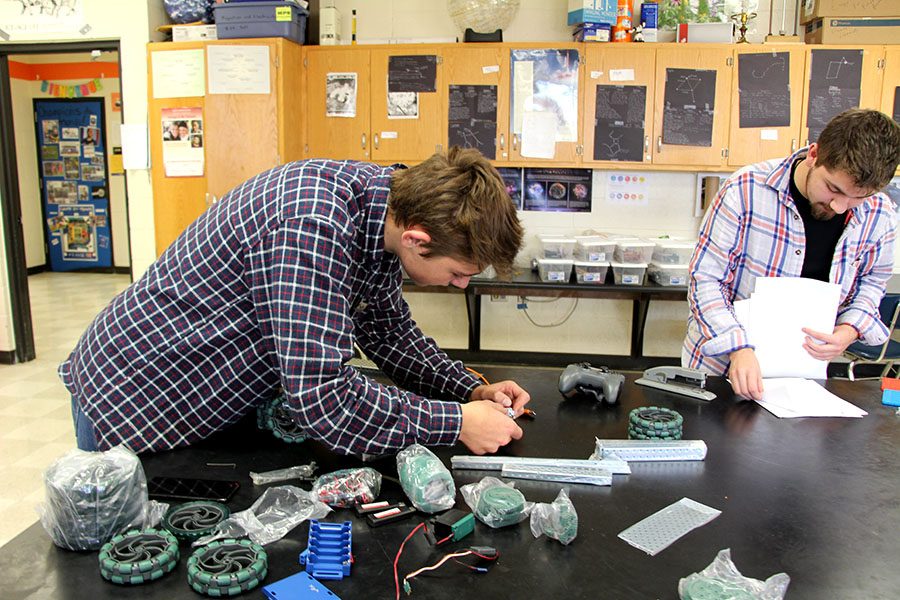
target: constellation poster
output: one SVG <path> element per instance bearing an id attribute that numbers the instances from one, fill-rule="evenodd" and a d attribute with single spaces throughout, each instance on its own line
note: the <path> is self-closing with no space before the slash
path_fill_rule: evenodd
<path id="1" fill-rule="evenodd" d="M 809 129 L 809 142 L 817 140 L 825 126 L 833 117 L 847 109 L 859 107 L 863 50 L 847 50 L 812 50 L 811 71 L 809 81 L 809 94 L 807 110 L 807 125 Z"/>
<path id="2" fill-rule="evenodd" d="M 738 59 L 739 111 L 740 128 L 782 127 L 790 125 L 791 109 L 790 80 L 790 55 L 787 51 L 778 53 L 740 53 Z"/>
<path id="3" fill-rule="evenodd" d="M 449 96 L 448 139 L 449 145 L 478 149 L 487 159 L 496 160 L 497 98 L 497 85 L 449 85 Z"/>
<path id="4" fill-rule="evenodd" d="M 645 132 L 644 118 L 646 107 L 646 86 L 630 86 L 598 85 L 596 89 L 596 103 L 593 160 L 630 161 L 643 162 L 643 143 Z"/>
<path id="5" fill-rule="evenodd" d="M 664 95 L 663 131 L 662 140 L 664 144 L 706 147 L 712 147 L 712 134 L 715 105 L 716 70 L 705 70 L 667 68 Z"/>

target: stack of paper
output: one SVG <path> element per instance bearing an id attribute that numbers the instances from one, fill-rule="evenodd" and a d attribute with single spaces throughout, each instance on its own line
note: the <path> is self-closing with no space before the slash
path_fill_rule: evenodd
<path id="1" fill-rule="evenodd" d="M 805 278 L 779 277 L 757 278 L 751 298 L 734 303 L 735 315 L 747 333 L 749 341 L 754 347 L 763 378 L 784 377 L 802 377 L 816 379 L 827 379 L 827 362 L 814 359 L 803 347 L 806 336 L 801 329 L 806 328 L 823 333 L 831 334 L 834 329 L 841 289 L 839 285 Z"/>
<path id="2" fill-rule="evenodd" d="M 764 380 L 764 390 L 763 399 L 757 402 L 771 413 L 780 418 L 813 417 L 850 417 L 861 418 L 869 413 L 833 394 L 817 383 L 808 379 L 790 378 L 773 378 Z"/>

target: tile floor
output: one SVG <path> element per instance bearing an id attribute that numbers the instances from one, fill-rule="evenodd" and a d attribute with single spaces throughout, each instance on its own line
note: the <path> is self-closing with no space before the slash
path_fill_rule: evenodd
<path id="1" fill-rule="evenodd" d="M 119 292 L 130 284 L 130 276 L 87 273 L 42 273 L 28 277 L 36 353 L 36 360 L 14 365 L 0 365 L 0 547 L 37 520 L 36 506 L 44 499 L 42 471 L 56 459 L 75 446 L 69 396 L 56 374 L 57 365 L 68 356 L 83 331 L 97 313 Z"/>

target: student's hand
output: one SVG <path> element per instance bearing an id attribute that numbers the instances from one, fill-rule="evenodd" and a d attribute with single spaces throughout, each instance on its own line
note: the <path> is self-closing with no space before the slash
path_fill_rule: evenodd
<path id="1" fill-rule="evenodd" d="M 806 351 L 815 359 L 828 361 L 842 354 L 845 349 L 858 338 L 858 332 L 852 327 L 845 324 L 840 324 L 835 327 L 832 334 L 827 334 L 814 331 L 804 327 L 802 330 L 808 336 L 805 340 L 803 346 Z"/>
<path id="2" fill-rule="evenodd" d="M 507 415 L 506 410 L 501 404 L 489 401 L 471 401 L 462 405 L 462 426 L 459 440 L 464 444 L 476 455 L 494 452 L 514 439 L 520 439 L 523 434 L 522 429 Z"/>
<path id="3" fill-rule="evenodd" d="M 530 395 L 514 381 L 507 380 L 492 384 L 479 386 L 473 390 L 470 397 L 470 401 L 487 400 L 494 402 L 506 408 L 513 408 L 517 417 L 521 414 L 524 407 L 530 400 Z"/>
<path id="4" fill-rule="evenodd" d="M 753 348 L 744 348 L 733 352 L 729 356 L 731 363 L 727 374 L 736 395 L 755 400 L 762 400 L 763 385 L 760 367 Z"/>

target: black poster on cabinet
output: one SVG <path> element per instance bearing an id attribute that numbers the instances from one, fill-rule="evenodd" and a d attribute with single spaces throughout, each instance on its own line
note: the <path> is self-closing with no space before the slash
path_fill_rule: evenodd
<path id="1" fill-rule="evenodd" d="M 560 168 L 525 168 L 524 173 L 524 188 L 525 196 L 523 209 L 528 211 L 590 212 L 592 199 L 592 169 Z"/>
<path id="2" fill-rule="evenodd" d="M 646 86 L 632 86 L 598 85 L 596 89 L 596 113 L 594 131 L 593 160 L 631 161 L 639 162 L 643 161 L 644 120 L 646 105 Z"/>
<path id="3" fill-rule="evenodd" d="M 895 92 L 893 105 L 892 116 L 896 123 L 900 123 L 900 87 L 895 87 Z"/>
<path id="4" fill-rule="evenodd" d="M 816 141 L 827 123 L 836 115 L 846 110 L 859 107 L 863 51 L 852 50 L 812 50 L 812 63 L 809 84 L 809 99 L 807 109 L 807 125 L 809 129 L 809 142 Z"/>
<path id="5" fill-rule="evenodd" d="M 779 127 L 789 126 L 791 114 L 790 93 L 790 54 L 786 52 L 770 53 L 739 54 L 738 61 L 739 111 L 740 128 Z"/>
<path id="6" fill-rule="evenodd" d="M 664 107 L 662 140 L 664 144 L 706 147 L 711 147 L 715 101 L 716 71 L 688 69 L 667 68 L 664 95 Z"/>
<path id="7" fill-rule="evenodd" d="M 407 55 L 405 56 L 390 56 L 388 71 L 388 92 L 436 92 L 436 73 L 437 57 L 433 55 Z"/>
<path id="8" fill-rule="evenodd" d="M 497 99 L 497 85 L 449 85 L 448 141 L 450 146 L 458 146 L 477 149 L 486 157 L 492 160 L 496 159 Z"/>
<path id="9" fill-rule="evenodd" d="M 506 190 L 517 209 L 521 210 L 523 208 L 522 197 L 522 190 L 523 168 L 498 167 L 497 170 L 505 182 Z"/>

